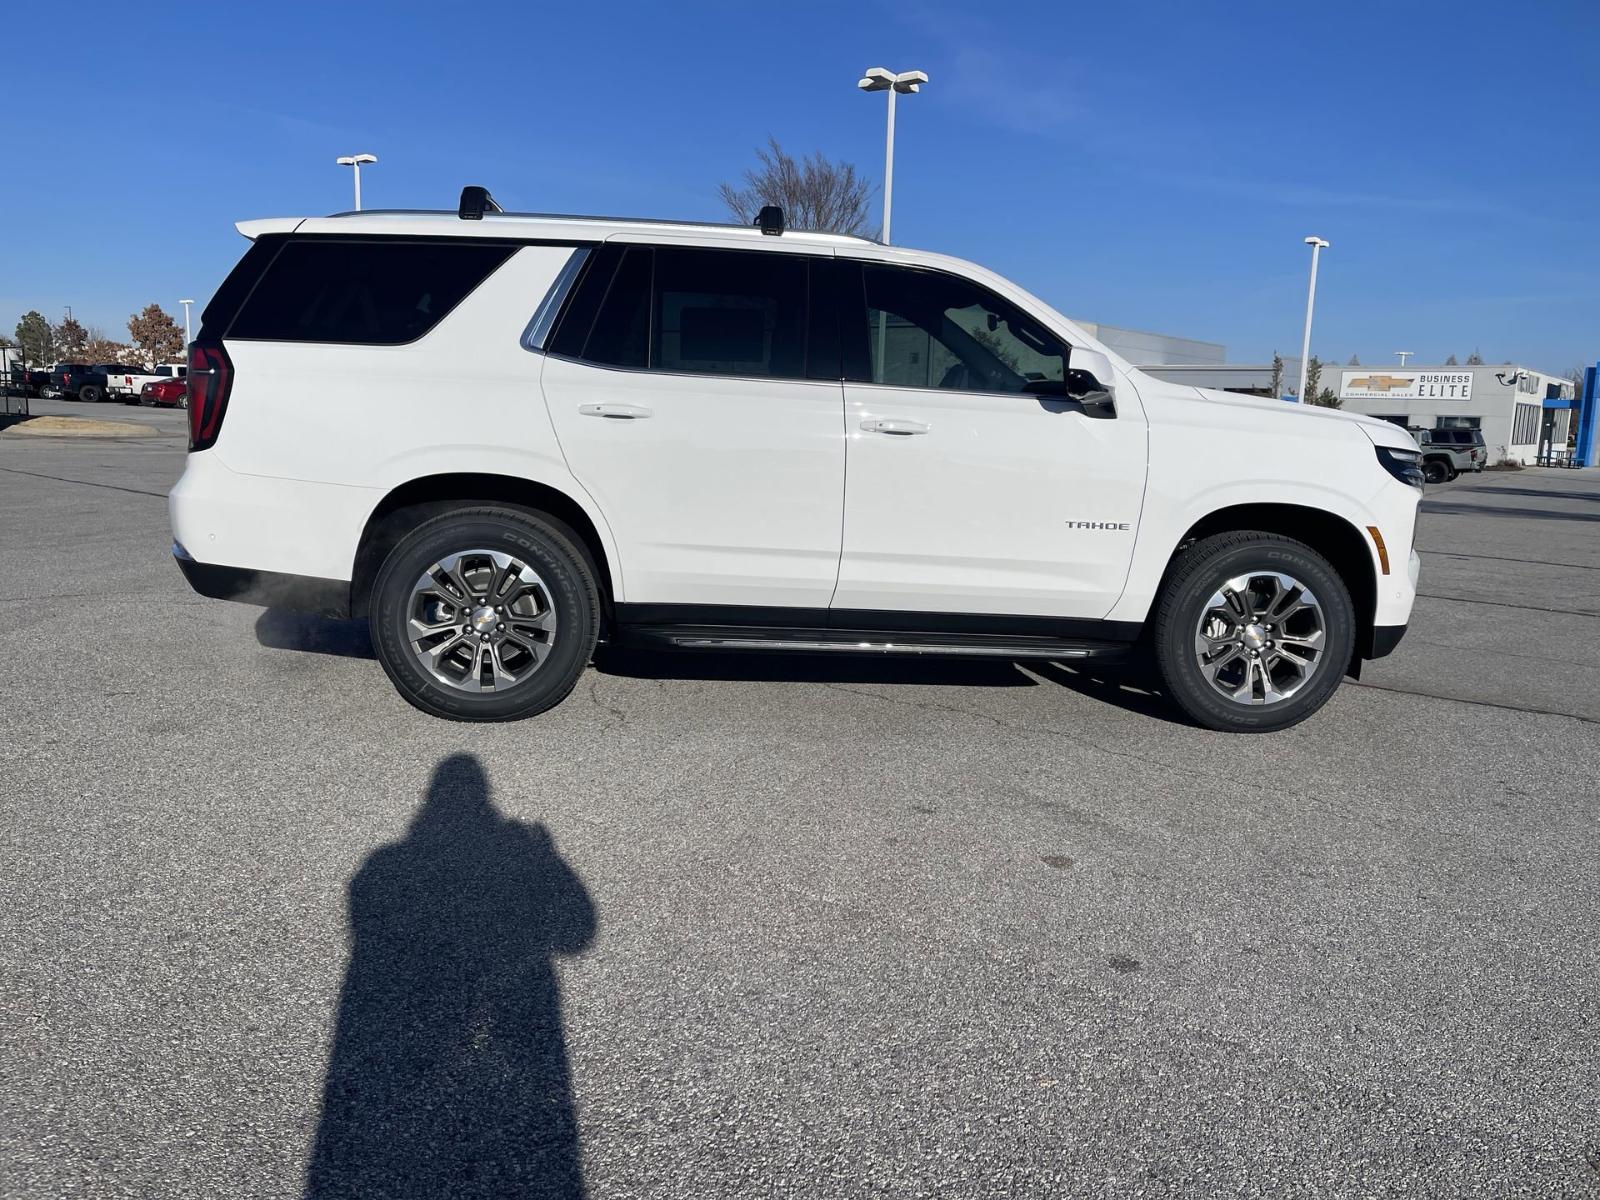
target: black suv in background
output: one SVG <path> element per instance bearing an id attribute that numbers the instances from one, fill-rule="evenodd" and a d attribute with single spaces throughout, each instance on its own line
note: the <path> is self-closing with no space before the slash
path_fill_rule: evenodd
<path id="1" fill-rule="evenodd" d="M 1411 429 L 1423 453 L 1423 470 L 1426 481 L 1432 485 L 1453 480 L 1459 473 L 1481 471 L 1487 463 L 1486 445 L 1481 430 L 1469 428 L 1434 429 Z"/>

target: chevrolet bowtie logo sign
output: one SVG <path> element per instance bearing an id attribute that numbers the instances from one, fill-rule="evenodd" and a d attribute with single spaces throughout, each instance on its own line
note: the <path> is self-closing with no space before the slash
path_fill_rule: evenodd
<path id="1" fill-rule="evenodd" d="M 1466 400 L 1471 399 L 1472 371 L 1423 371 L 1400 373 L 1361 372 L 1348 370 L 1341 373 L 1340 398 L 1398 401 L 1403 400 Z"/>
<path id="2" fill-rule="evenodd" d="M 1369 390 L 1387 392 L 1395 388 L 1408 388 L 1416 381 L 1414 376 L 1371 375 L 1366 377 L 1349 380 L 1349 386 Z"/>

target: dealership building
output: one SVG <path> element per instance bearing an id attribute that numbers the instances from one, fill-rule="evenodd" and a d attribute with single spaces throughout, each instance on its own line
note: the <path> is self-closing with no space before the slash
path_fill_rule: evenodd
<path id="1" fill-rule="evenodd" d="M 1410 428 L 1479 429 L 1491 462 L 1508 459 L 1530 465 L 1543 454 L 1566 451 L 1578 410 L 1572 380 L 1514 364 L 1368 367 L 1323 364 L 1318 390 L 1330 390 L 1340 399 L 1342 410 L 1376 416 Z M 1177 383 L 1262 396 L 1272 396 L 1272 364 L 1229 363 L 1224 345 L 1079 321 L 1092 336 L 1148 373 Z M 1298 379 L 1299 359 L 1284 359 L 1280 387 L 1292 387 Z"/>
<path id="2" fill-rule="evenodd" d="M 1496 365 L 1323 368 L 1322 385 L 1339 396 L 1344 410 L 1372 415 L 1409 427 L 1480 429 L 1491 463 L 1506 459 L 1531 465 L 1539 455 L 1566 449 L 1573 415 L 1574 384 L 1569 379 L 1510 364 Z"/>

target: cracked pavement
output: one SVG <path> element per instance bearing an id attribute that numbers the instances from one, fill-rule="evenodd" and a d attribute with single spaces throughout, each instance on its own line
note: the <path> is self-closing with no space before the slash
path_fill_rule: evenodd
<path id="1" fill-rule="evenodd" d="M 1406 641 L 1308 724 L 1272 737 L 1232 738 L 1179 724 L 1157 696 L 1051 664 L 603 654 L 566 704 L 531 723 L 470 727 L 433 721 L 403 704 L 369 655 L 362 626 L 202 600 L 169 561 L 163 494 L 182 467 L 182 414 L 118 409 L 164 436 L 112 442 L 0 438 L 0 611 L 9 623 L 0 904 L 0 1190 L 8 1197 L 159 1195 L 426 1194 L 574 1195 L 573 1169 L 597 1196 L 1600 1196 L 1600 971 L 1594 951 L 1600 762 L 1600 477 L 1591 471 L 1488 474 L 1429 491 L 1420 528 L 1424 595 Z M 428 839 L 427 799 L 466 794 L 429 781 L 466 754 L 488 782 L 477 825 Z M 313 1174 L 355 1145 L 411 1154 L 406 1186 Z M 567 925 L 527 906 L 530 878 L 574 914 Z M 470 1136 L 475 1175 L 441 1186 Z"/>

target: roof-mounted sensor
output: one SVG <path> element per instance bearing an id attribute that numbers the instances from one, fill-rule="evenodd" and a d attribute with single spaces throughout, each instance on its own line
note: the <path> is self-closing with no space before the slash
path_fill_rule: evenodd
<path id="1" fill-rule="evenodd" d="M 760 209 L 754 222 L 764 235 L 781 235 L 785 228 L 785 217 L 784 210 L 778 205 L 765 205 Z"/>
<path id="2" fill-rule="evenodd" d="M 468 185 L 462 189 L 457 217 L 463 220 L 481 220 L 486 212 L 501 213 L 503 210 L 484 187 Z"/>

